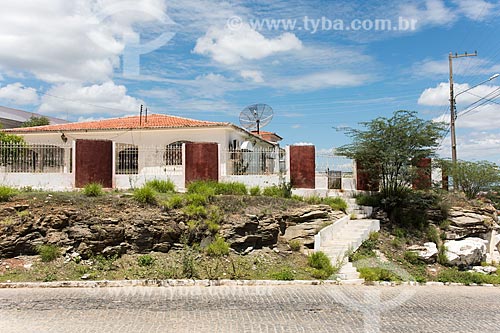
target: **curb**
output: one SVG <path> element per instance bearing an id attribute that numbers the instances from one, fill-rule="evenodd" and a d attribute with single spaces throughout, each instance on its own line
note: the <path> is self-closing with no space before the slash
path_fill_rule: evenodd
<path id="1" fill-rule="evenodd" d="M 433 282 L 420 283 L 412 281 L 406 282 L 391 282 L 381 281 L 360 283 L 360 280 L 295 280 L 289 281 L 267 280 L 199 280 L 182 279 L 178 280 L 124 280 L 78 281 L 35 282 L 14 282 L 0 283 L 0 289 L 37 288 L 114 288 L 137 287 L 218 287 L 227 286 L 232 287 L 255 286 L 364 286 L 368 287 L 372 286 L 391 287 L 409 286 L 414 287 L 426 287 L 430 286 L 435 287 L 462 286 L 467 287 L 471 286 L 488 287 L 500 287 L 500 285 L 484 284 L 483 285 L 473 284 Z"/>

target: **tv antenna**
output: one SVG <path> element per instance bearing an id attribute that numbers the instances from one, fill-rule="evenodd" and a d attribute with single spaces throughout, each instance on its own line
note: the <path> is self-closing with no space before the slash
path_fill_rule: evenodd
<path id="1" fill-rule="evenodd" d="M 270 123 L 273 117 L 273 109 L 269 105 L 265 104 L 254 104 L 247 107 L 241 111 L 239 119 L 241 126 L 249 131 L 257 131 L 257 134 L 260 134 L 260 129 L 264 127 Z"/>

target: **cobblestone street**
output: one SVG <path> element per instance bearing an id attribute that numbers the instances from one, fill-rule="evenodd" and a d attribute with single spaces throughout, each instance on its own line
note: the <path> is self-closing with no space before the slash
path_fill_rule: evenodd
<path id="1" fill-rule="evenodd" d="M 258 286 L 250 287 L 107 288 L 79 289 L 0 289 L 0 332 L 13 332 L 251 332 L 486 332 L 500 332 L 500 322 L 497 317 L 500 312 L 500 288 L 482 287 L 382 287 L 320 286 Z"/>

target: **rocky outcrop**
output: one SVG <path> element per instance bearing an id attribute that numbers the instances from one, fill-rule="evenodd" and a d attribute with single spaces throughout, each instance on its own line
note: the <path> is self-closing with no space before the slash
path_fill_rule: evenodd
<path id="1" fill-rule="evenodd" d="M 181 240 L 190 242 L 205 243 L 213 236 L 206 228 L 191 230 L 187 225 L 191 219 L 179 210 L 165 212 L 156 206 L 145 209 L 140 207 L 118 207 L 114 211 L 104 212 L 109 206 L 93 209 L 54 208 L 46 209 L 41 208 L 33 215 L 29 206 L 18 207 L 8 206 L 0 210 L 0 257 L 8 258 L 20 255 L 35 255 L 37 245 L 52 244 L 77 253 L 84 258 L 94 254 L 103 254 L 108 256 L 119 255 L 126 253 L 168 252 L 171 248 L 178 246 Z M 329 206 L 318 205 L 316 206 L 305 206 L 285 212 L 256 215 L 225 215 L 221 224 L 220 233 L 230 244 L 232 248 L 238 251 L 244 251 L 249 248 L 258 249 L 265 247 L 275 247 L 281 240 L 285 243 L 293 239 L 298 239 L 306 246 L 313 247 L 316 231 L 328 222 L 333 222 L 344 213 L 332 211 Z M 202 226 L 204 221 L 199 221 Z"/>
<path id="2" fill-rule="evenodd" d="M 299 240 L 305 247 L 314 248 L 314 235 L 323 227 L 345 215 L 344 213 L 332 210 L 328 205 L 313 205 L 294 209 L 289 212 L 269 216 L 267 215 L 246 215 L 244 220 L 238 222 L 226 223 L 222 226 L 221 235 L 231 243 L 231 247 L 237 250 L 242 251 L 250 247 L 254 248 L 271 247 L 281 241 L 285 244 L 292 240 Z"/>
<path id="3" fill-rule="evenodd" d="M 499 230 L 500 228 L 498 224 L 498 217 L 495 208 L 492 206 L 487 206 L 479 208 L 469 209 L 454 207 L 448 212 L 448 219 L 450 224 L 446 232 L 446 239 L 451 240 L 457 240 L 469 237 L 476 237 L 485 238 L 487 234 L 493 230 Z"/>
<path id="4" fill-rule="evenodd" d="M 416 253 L 417 255 L 419 260 L 423 261 L 423 262 L 431 264 L 436 262 L 438 254 L 438 249 L 436 244 L 432 242 L 427 242 L 429 243 L 424 243 L 424 245 L 423 246 L 415 245 L 408 248 L 408 251 L 411 251 Z"/>
<path id="5" fill-rule="evenodd" d="M 480 238 L 471 237 L 461 240 L 454 240 L 446 241 L 444 245 L 446 249 L 446 254 L 448 261 L 449 265 L 457 266 L 462 268 L 471 266 L 478 265 L 486 259 L 486 241 Z"/>

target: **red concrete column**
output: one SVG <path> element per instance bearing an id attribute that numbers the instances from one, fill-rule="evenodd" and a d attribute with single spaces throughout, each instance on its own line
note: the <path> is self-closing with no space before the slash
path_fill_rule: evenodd
<path id="1" fill-rule="evenodd" d="M 290 177 L 291 183 L 294 188 L 298 188 L 315 189 L 315 146 L 290 146 Z"/>
<path id="2" fill-rule="evenodd" d="M 113 175 L 112 174 L 112 151 L 112 141 L 98 140 L 76 140 L 75 185 L 77 188 L 81 188 L 90 183 L 96 182 L 102 184 L 103 187 L 107 188 L 111 188 Z"/>
<path id="3" fill-rule="evenodd" d="M 432 184 L 432 171 L 431 166 L 432 162 L 431 158 L 423 158 L 416 163 L 417 170 L 417 176 L 413 183 L 413 189 L 420 190 L 427 190 L 431 188 Z"/>
<path id="4" fill-rule="evenodd" d="M 186 185 L 193 181 L 202 180 L 208 180 L 219 181 L 219 160 L 218 143 L 185 143 L 185 177 Z"/>
<path id="5" fill-rule="evenodd" d="M 362 191 L 377 191 L 379 190 L 379 186 L 380 184 L 379 179 L 373 179 L 373 176 L 368 172 L 364 169 L 364 167 L 361 162 L 357 161 L 356 162 L 356 189 Z"/>

